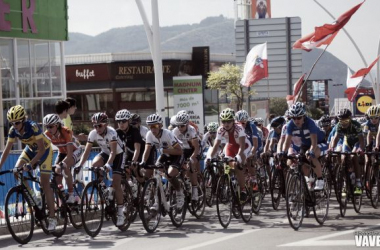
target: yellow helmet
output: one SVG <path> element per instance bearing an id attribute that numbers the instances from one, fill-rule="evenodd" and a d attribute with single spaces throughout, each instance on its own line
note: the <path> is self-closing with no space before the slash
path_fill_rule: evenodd
<path id="1" fill-rule="evenodd" d="M 370 117 L 379 117 L 380 115 L 380 107 L 375 105 L 371 106 L 367 111 L 367 115 Z"/>
<path id="2" fill-rule="evenodd" d="M 7 118 L 9 122 L 19 121 L 20 120 L 24 119 L 26 115 L 25 112 L 24 108 L 20 105 L 17 105 L 10 108 L 7 113 Z"/>

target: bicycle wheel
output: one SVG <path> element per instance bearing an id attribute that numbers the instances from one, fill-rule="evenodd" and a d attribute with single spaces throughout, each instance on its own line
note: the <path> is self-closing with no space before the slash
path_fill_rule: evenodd
<path id="1" fill-rule="evenodd" d="M 67 226 L 68 221 L 67 210 L 66 200 L 64 196 L 58 190 L 56 186 L 51 186 L 53 192 L 54 202 L 54 212 L 55 216 L 54 216 L 57 220 L 57 224 L 55 230 L 51 232 L 51 234 L 58 238 L 62 236 L 65 233 Z"/>
<path id="2" fill-rule="evenodd" d="M 248 223 L 252 217 L 252 210 L 253 206 L 252 201 L 252 189 L 248 189 L 248 186 L 246 182 L 247 198 L 244 202 L 239 202 L 240 199 L 236 196 L 236 194 L 235 192 L 234 199 L 236 203 L 238 203 L 239 212 L 243 221 L 246 223 Z M 246 181 L 249 182 L 249 180 Z M 257 193 L 259 193 L 258 191 Z"/>
<path id="3" fill-rule="evenodd" d="M 123 195 L 123 213 L 125 217 L 124 223 L 122 226 L 118 226 L 118 228 L 122 231 L 126 231 L 129 227 L 133 219 L 132 215 L 135 213 L 136 208 L 133 203 L 133 199 L 132 192 L 131 188 L 126 180 L 122 179 L 121 184 Z"/>
<path id="4" fill-rule="evenodd" d="M 369 192 L 370 196 L 371 204 L 373 207 L 373 208 L 377 209 L 379 200 L 379 171 L 378 166 L 372 166 L 370 170 L 369 188 Z"/>
<path id="5" fill-rule="evenodd" d="M 84 184 L 82 183 L 76 183 L 74 186 L 74 195 L 76 198 L 76 202 L 73 204 L 67 204 L 68 206 L 68 213 L 70 222 L 75 229 L 79 229 L 82 227 L 82 223 L 80 210 L 82 193 L 84 188 Z"/>
<path id="6" fill-rule="evenodd" d="M 205 190 L 205 186 L 204 179 L 202 174 L 198 173 L 197 177 L 198 181 L 197 190 L 198 188 L 198 200 L 191 200 L 191 210 L 193 211 L 190 213 L 198 219 L 200 219 L 204 213 L 205 209 L 206 202 L 205 201 L 206 197 L 204 192 Z"/>
<path id="7" fill-rule="evenodd" d="M 261 208 L 262 202 L 264 196 L 263 194 L 265 191 L 265 183 L 264 185 L 265 179 L 263 179 L 258 176 L 257 179 L 258 191 L 253 191 L 251 192 L 252 196 L 251 198 L 252 208 L 252 212 L 256 214 L 258 214 Z M 252 184 L 250 184 L 250 186 L 249 190 L 252 190 Z"/>
<path id="8" fill-rule="evenodd" d="M 293 175 L 289 181 L 288 186 L 286 192 L 286 203 L 287 215 L 290 226 L 295 230 L 298 230 L 302 224 L 304 216 L 305 208 L 305 199 L 303 183 L 301 179 L 303 177 L 298 174 Z"/>
<path id="9" fill-rule="evenodd" d="M 153 233 L 157 228 L 159 224 L 161 216 L 161 198 L 158 187 L 156 179 L 149 179 L 145 184 L 143 191 L 141 195 L 140 205 L 140 209 L 139 214 L 144 226 L 145 230 L 149 233 Z"/>
<path id="10" fill-rule="evenodd" d="M 219 179 L 217 186 L 217 194 L 216 199 L 217 213 L 220 224 L 225 228 L 227 228 L 230 223 L 232 214 L 232 196 L 231 187 L 228 175 L 222 175 Z"/>
<path id="11" fill-rule="evenodd" d="M 5 217 L 8 229 L 12 236 L 18 243 L 22 244 L 26 244 L 29 242 L 33 235 L 35 218 L 34 217 L 33 209 L 29 201 L 25 198 L 21 187 L 12 187 L 8 192 L 5 199 Z"/>
<path id="12" fill-rule="evenodd" d="M 203 170 L 203 175 L 205 186 L 204 184 L 205 200 L 207 206 L 212 207 L 215 190 L 215 186 L 216 182 L 214 179 L 213 175 L 208 168 L 205 168 L 204 172 Z"/>
<path id="13" fill-rule="evenodd" d="M 182 207 L 177 206 L 177 194 L 176 196 L 177 191 L 172 187 L 174 186 L 170 186 L 169 198 L 169 202 L 170 206 L 169 215 L 173 225 L 178 228 L 179 227 L 183 224 L 184 220 L 185 220 L 188 202 L 185 201 Z M 185 188 L 182 180 L 180 178 L 179 181 L 181 188 L 181 190 L 185 190 Z"/>
<path id="14" fill-rule="evenodd" d="M 321 225 L 324 223 L 328 216 L 330 192 L 330 185 L 326 179 L 327 176 L 324 177 L 325 181 L 324 189 L 318 192 L 315 192 L 315 196 L 316 202 L 315 200 L 316 205 L 314 206 L 313 207 L 314 216 L 317 222 Z"/>
<path id="15" fill-rule="evenodd" d="M 363 195 L 362 194 L 358 195 L 355 195 L 354 192 L 355 187 L 354 185 L 350 185 L 352 186 L 351 194 L 352 193 L 351 199 L 353 204 L 354 209 L 356 213 L 360 213 L 360 210 L 361 208 Z"/>
<path id="16" fill-rule="evenodd" d="M 346 177 L 344 167 L 340 166 L 338 171 L 337 173 L 336 192 L 337 190 L 336 196 L 339 204 L 340 212 L 341 216 L 344 217 L 346 212 L 348 200 L 347 187 Z"/>
<path id="17" fill-rule="evenodd" d="M 104 219 L 104 201 L 100 191 L 97 184 L 97 181 L 93 181 L 88 183 L 84 189 L 81 200 L 81 215 L 83 226 L 87 234 L 92 237 L 96 237 L 99 233 L 101 229 Z"/>
<path id="18" fill-rule="evenodd" d="M 132 193 L 132 198 L 134 208 L 132 209 L 131 214 L 131 222 L 134 222 L 136 219 L 139 212 L 139 204 L 141 196 L 142 190 L 143 192 L 144 185 L 138 182 L 137 183 L 137 191 L 133 192 Z"/>
<path id="19" fill-rule="evenodd" d="M 279 170 L 275 169 L 272 174 L 271 187 L 271 194 L 272 206 L 274 210 L 277 210 L 280 202 L 281 197 L 282 187 L 280 175 L 281 174 Z"/>
<path id="20" fill-rule="evenodd" d="M 48 230 L 48 222 L 46 214 L 48 214 L 49 210 L 48 212 L 47 205 L 45 195 L 43 190 L 40 186 L 40 190 L 41 206 L 40 213 L 37 217 L 36 210 L 35 213 L 35 222 L 36 226 L 40 227 L 46 235 L 49 235 L 50 233 Z"/>

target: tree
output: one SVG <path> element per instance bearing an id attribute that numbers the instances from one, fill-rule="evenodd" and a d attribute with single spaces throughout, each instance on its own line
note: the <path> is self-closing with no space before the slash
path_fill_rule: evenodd
<path id="1" fill-rule="evenodd" d="M 244 86 L 239 83 L 242 78 L 243 74 L 243 70 L 241 67 L 227 63 L 221 66 L 218 71 L 212 72 L 209 73 L 206 84 L 208 88 L 218 90 L 220 95 L 226 95 L 230 98 L 231 102 L 236 102 L 236 110 L 241 110 L 243 105 L 244 99 L 244 95 L 253 95 L 257 93 L 253 90 L 245 92 L 244 90 Z"/>
<path id="2" fill-rule="evenodd" d="M 307 115 L 313 119 L 317 120 L 321 118 L 324 114 L 324 113 L 321 109 L 317 108 L 310 107 L 307 111 Z"/>
<path id="3" fill-rule="evenodd" d="M 287 102 L 285 98 L 279 98 L 275 97 L 277 98 L 272 98 L 270 99 L 269 108 L 269 113 L 278 116 L 283 116 L 288 108 L 288 106 Z"/>

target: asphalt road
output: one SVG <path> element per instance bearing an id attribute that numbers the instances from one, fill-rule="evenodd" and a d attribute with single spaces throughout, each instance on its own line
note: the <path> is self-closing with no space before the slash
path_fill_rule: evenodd
<path id="1" fill-rule="evenodd" d="M 25 245 L 20 245 L 14 241 L 10 235 L 0 236 L 0 248 L 11 249 L 18 249 L 22 248 L 31 249 L 70 249 L 74 247 L 78 250 L 83 249 L 151 249 L 158 250 L 163 249 L 167 250 L 176 249 L 184 250 L 197 249 L 213 250 L 230 249 L 317 249 L 321 250 L 321 247 L 328 249 L 356 249 L 354 233 L 365 230 L 380 231 L 380 216 L 379 211 L 372 208 L 369 201 L 365 199 L 360 215 L 356 213 L 349 204 L 345 218 L 340 217 L 338 204 L 333 196 L 331 199 L 328 219 L 322 227 L 315 220 L 312 213 L 309 217 L 304 219 L 303 224 L 299 231 L 295 231 L 289 226 L 285 211 L 285 204 L 283 200 L 278 211 L 273 210 L 267 196 L 259 215 L 254 215 L 251 221 L 247 224 L 240 220 L 233 219 L 228 229 L 223 229 L 219 223 L 216 213 L 216 207 L 207 208 L 204 217 L 198 220 L 188 214 L 185 222 L 179 230 L 172 225 L 168 216 L 162 219 L 158 229 L 154 234 L 147 234 L 139 220 L 132 224 L 127 232 L 121 232 L 109 222 L 105 223 L 99 235 L 95 238 L 89 237 L 84 230 L 79 230 L 69 227 L 64 236 L 58 239 L 49 235 L 45 235 L 41 230 L 37 231 L 30 242 Z"/>

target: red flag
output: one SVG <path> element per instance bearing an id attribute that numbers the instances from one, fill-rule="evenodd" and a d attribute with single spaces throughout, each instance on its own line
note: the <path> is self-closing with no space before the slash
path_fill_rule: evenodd
<path id="1" fill-rule="evenodd" d="M 268 77 L 268 72 L 267 49 L 267 44 L 265 43 L 257 45 L 251 49 L 247 56 L 245 65 L 244 70 L 243 78 L 241 80 L 241 84 L 247 87 L 251 86 L 251 85 L 265 77 Z"/>
<path id="2" fill-rule="evenodd" d="M 303 49 L 309 51 L 314 48 L 322 45 L 326 45 L 330 44 L 337 34 L 339 30 L 345 26 L 350 19 L 353 14 L 358 10 L 365 1 L 357 5 L 346 12 L 340 16 L 331 24 L 324 24 L 323 26 L 315 27 L 315 32 L 312 33 L 296 41 L 293 46 L 293 49 Z"/>
<path id="3" fill-rule="evenodd" d="M 287 102 L 288 100 L 288 104 L 292 104 L 297 98 L 297 97 L 300 93 L 301 88 L 304 81 L 304 76 L 305 78 L 306 74 L 305 72 L 297 81 L 294 85 L 293 95 L 287 95 L 286 98 Z M 291 101 L 293 102 L 290 102 Z"/>
<path id="4" fill-rule="evenodd" d="M 376 64 L 380 57 L 380 55 L 368 66 L 370 67 L 364 68 L 363 68 L 354 73 L 351 77 L 351 78 L 355 78 L 363 76 L 363 77 L 368 74 L 374 65 Z"/>
<path id="5" fill-rule="evenodd" d="M 363 79 L 363 77 L 352 78 L 351 76 L 351 72 L 349 68 L 348 67 L 347 75 L 347 79 L 346 83 L 347 89 L 344 91 L 347 96 L 348 99 L 351 103 L 356 95 L 355 93 L 358 85 L 360 84 Z"/>

